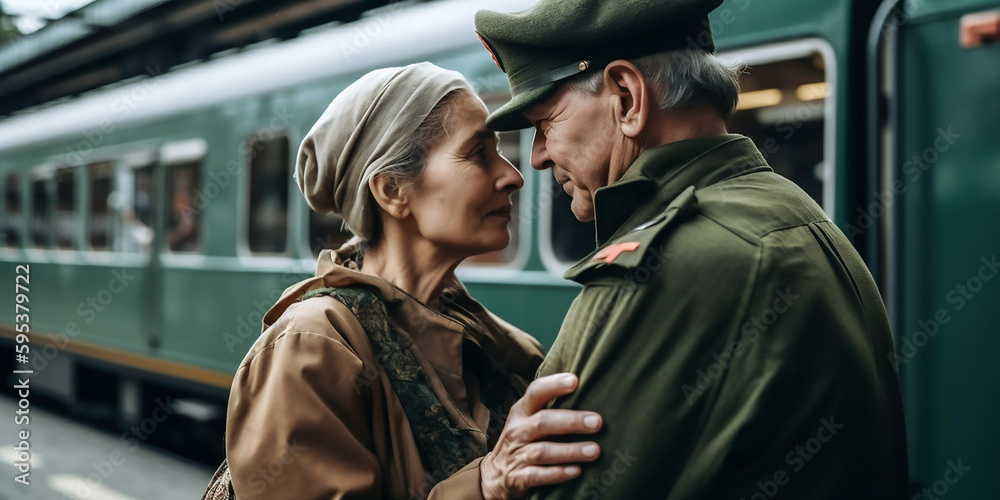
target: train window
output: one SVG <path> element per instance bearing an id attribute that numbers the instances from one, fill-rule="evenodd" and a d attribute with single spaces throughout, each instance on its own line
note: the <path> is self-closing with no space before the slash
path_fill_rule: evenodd
<path id="1" fill-rule="evenodd" d="M 775 171 L 796 183 L 820 205 L 824 205 L 824 143 L 827 90 L 826 64 L 822 54 L 815 52 L 806 56 L 758 64 L 748 60 L 749 68 L 740 78 L 741 92 L 738 108 L 728 126 L 729 131 L 750 137 Z"/>
<path id="2" fill-rule="evenodd" d="M 167 249 L 176 252 L 193 252 L 198 249 L 200 242 L 201 216 L 201 207 L 196 206 L 194 200 L 201 181 L 201 160 L 170 164 L 166 165 L 166 189 L 165 210 L 168 215 L 168 221 L 166 239 Z"/>
<path id="3" fill-rule="evenodd" d="M 75 245 L 75 236 L 78 224 L 76 217 L 76 174 L 74 168 L 62 168 L 57 170 L 55 175 L 56 189 L 56 210 L 54 216 L 56 243 L 59 249 L 73 249 Z"/>
<path id="4" fill-rule="evenodd" d="M 31 183 L 32 203 L 31 237 L 32 245 L 36 248 L 46 248 L 50 246 L 50 239 L 52 232 L 52 198 L 50 190 L 51 181 L 51 177 L 44 174 L 36 174 Z"/>
<path id="5" fill-rule="evenodd" d="M 352 233 L 343 225 L 343 219 L 338 216 L 331 214 L 322 215 L 310 209 L 309 218 L 309 233 L 310 247 L 314 255 L 318 255 L 319 252 L 324 249 L 336 249 L 345 243 L 352 237 Z"/>
<path id="6" fill-rule="evenodd" d="M 20 178 L 17 174 L 8 174 L 5 180 L 5 211 L 3 235 L 2 236 L 4 246 L 11 247 L 19 247 L 21 243 L 20 235 L 21 233 L 21 192 L 19 188 Z"/>
<path id="7" fill-rule="evenodd" d="M 550 207 L 551 227 L 551 250 L 557 260 L 564 262 L 574 262 L 580 260 L 596 248 L 595 226 L 593 222 L 580 222 L 571 211 L 571 196 L 565 193 L 561 185 L 553 180 L 551 172 L 546 171 L 542 174 L 548 176 L 548 182 L 542 183 L 542 190 L 540 195 L 544 201 L 540 204 L 543 208 L 547 202 Z"/>
<path id="8" fill-rule="evenodd" d="M 111 197 L 113 189 L 113 171 L 110 162 L 102 162 L 89 165 L 90 196 L 88 224 L 88 238 L 90 249 L 97 251 L 109 251 L 112 247 L 113 230 L 112 223 Z"/>
<path id="9" fill-rule="evenodd" d="M 148 253 L 153 242 L 154 235 L 152 215 L 153 177 L 154 165 L 150 164 L 132 169 L 131 209 L 126 211 L 122 216 L 124 230 L 125 252 Z"/>
<path id="10" fill-rule="evenodd" d="M 247 150 L 250 154 L 249 165 L 250 166 L 247 241 L 250 252 L 257 254 L 284 254 L 287 246 L 288 219 L 289 165 L 289 142 L 286 136 L 275 137 L 261 136 L 249 138 Z"/>

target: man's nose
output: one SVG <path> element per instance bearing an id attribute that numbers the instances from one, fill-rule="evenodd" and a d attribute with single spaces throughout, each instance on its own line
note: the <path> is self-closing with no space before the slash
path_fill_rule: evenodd
<path id="1" fill-rule="evenodd" d="M 541 131 L 535 130 L 531 153 L 530 162 L 532 167 L 537 170 L 545 170 L 553 167 L 554 163 L 548 154 L 546 147 L 544 134 Z"/>

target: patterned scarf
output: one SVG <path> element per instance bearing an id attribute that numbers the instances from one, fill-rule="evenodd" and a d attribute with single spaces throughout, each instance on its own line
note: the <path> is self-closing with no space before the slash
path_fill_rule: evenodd
<path id="1" fill-rule="evenodd" d="M 395 330 L 389 322 L 385 304 L 368 288 L 356 286 L 345 288 L 324 288 L 312 290 L 303 295 L 302 300 L 322 295 L 333 297 L 348 307 L 358 320 L 371 342 L 378 367 L 386 373 L 395 392 L 401 403 L 414 436 L 424 469 L 434 484 L 452 475 L 473 460 L 487 452 L 475 435 L 476 431 L 459 429 L 450 421 L 444 407 L 433 392 L 426 373 L 413 353 L 413 341 Z M 490 410 L 490 424 L 487 431 L 487 446 L 491 447 L 497 442 L 511 404 L 524 394 L 525 386 L 523 381 L 499 368 L 495 361 L 473 343 L 466 341 L 463 346 L 466 367 L 474 368 L 480 383 L 480 393 L 483 404 Z"/>

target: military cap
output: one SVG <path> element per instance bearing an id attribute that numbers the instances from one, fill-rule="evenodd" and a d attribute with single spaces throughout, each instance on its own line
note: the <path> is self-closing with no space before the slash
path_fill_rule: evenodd
<path id="1" fill-rule="evenodd" d="M 513 98 L 487 118 L 487 125 L 494 130 L 514 130 L 531 126 L 521 111 L 545 98 L 556 88 L 558 82 L 590 70 L 601 70 L 614 59 L 629 59 L 670 50 L 692 48 L 715 52 L 707 14 L 721 4 L 722 0 L 543 0 L 524 12 L 510 13 L 480 11 L 476 13 L 475 22 L 477 33 L 501 70 L 507 74 Z"/>

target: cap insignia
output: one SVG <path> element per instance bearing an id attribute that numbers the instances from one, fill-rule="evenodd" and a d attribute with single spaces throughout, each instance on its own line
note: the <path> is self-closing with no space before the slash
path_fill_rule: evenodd
<path id="1" fill-rule="evenodd" d="M 495 51 L 489 42 L 479 34 L 477 32 L 477 35 L 484 46 L 490 54 L 492 58 L 500 70 L 505 72 L 504 66 L 502 64 Z"/>

